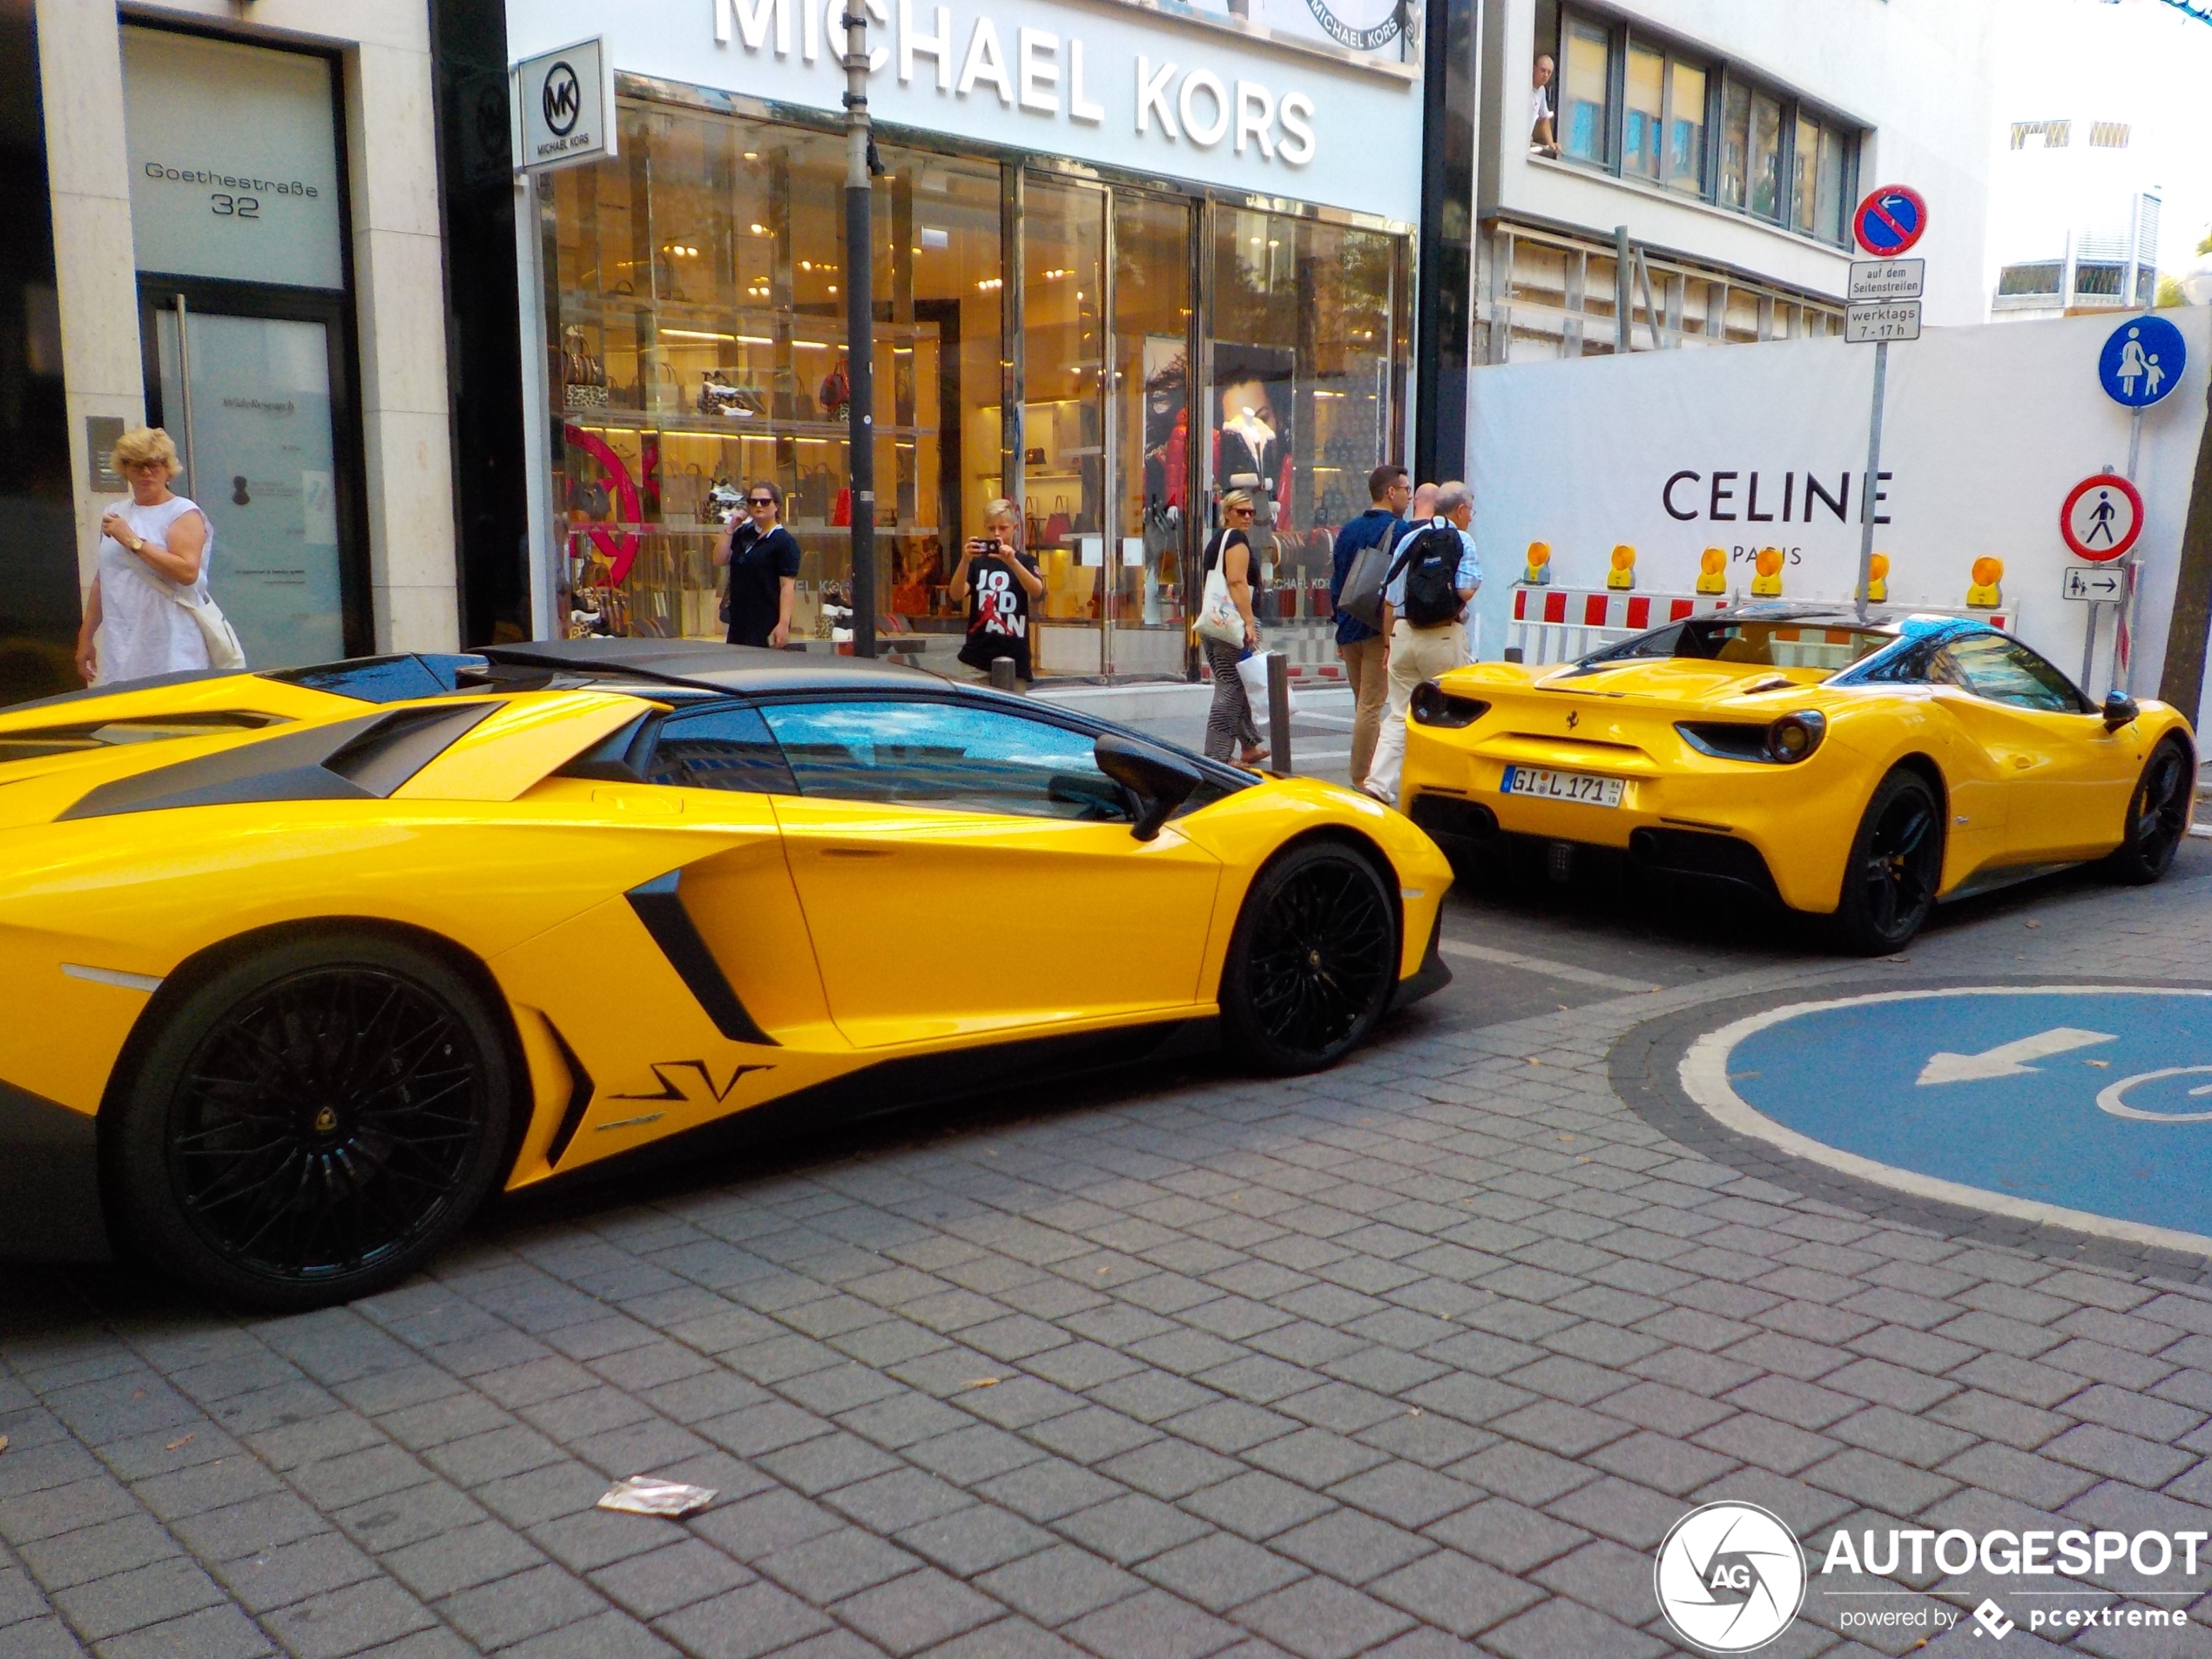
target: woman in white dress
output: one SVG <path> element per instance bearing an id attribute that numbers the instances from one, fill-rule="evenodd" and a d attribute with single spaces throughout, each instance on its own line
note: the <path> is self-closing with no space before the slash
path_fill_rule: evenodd
<path id="1" fill-rule="evenodd" d="M 111 466 L 131 484 L 131 497 L 117 503 L 103 516 L 95 581 L 88 598 L 77 649 L 77 666 L 88 685 L 105 685 L 212 666 L 206 639 L 186 602 L 207 602 L 206 569 L 213 536 L 206 515 L 195 502 L 170 490 L 170 481 L 181 469 L 170 435 L 158 428 L 126 431 L 111 451 Z"/>

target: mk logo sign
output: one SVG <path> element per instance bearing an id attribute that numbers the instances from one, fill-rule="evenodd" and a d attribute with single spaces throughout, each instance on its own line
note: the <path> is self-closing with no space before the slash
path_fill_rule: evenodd
<path id="1" fill-rule="evenodd" d="M 581 111 L 582 93 L 578 77 L 570 64 L 564 61 L 555 64 L 547 74 L 542 88 L 542 112 L 547 127 L 557 137 L 566 137 L 575 126 Z"/>

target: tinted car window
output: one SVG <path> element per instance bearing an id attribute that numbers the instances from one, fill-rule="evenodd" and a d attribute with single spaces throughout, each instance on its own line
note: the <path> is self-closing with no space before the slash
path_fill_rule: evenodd
<path id="1" fill-rule="evenodd" d="M 790 765 L 799 793 L 824 798 L 903 803 L 950 810 L 1061 819 L 1123 821 L 1129 815 L 1125 794 L 1096 765 L 1089 735 L 1018 715 L 948 702 L 858 699 L 796 702 L 768 705 L 762 711 Z"/>
<path id="2" fill-rule="evenodd" d="M 773 793 L 799 792 L 781 751 L 759 711 L 748 705 L 725 705 L 671 715 L 659 727 L 643 771 L 648 782 L 675 786 Z"/>
<path id="3" fill-rule="evenodd" d="M 2088 707 L 2065 674 L 2020 643 L 1992 634 L 1953 642 L 1942 650 L 1932 678 L 1959 685 L 1977 696 L 2017 708 L 2067 713 L 2082 712 Z"/>

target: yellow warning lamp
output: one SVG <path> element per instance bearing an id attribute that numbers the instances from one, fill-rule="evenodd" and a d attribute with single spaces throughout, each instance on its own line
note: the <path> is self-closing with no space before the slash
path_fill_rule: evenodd
<path id="1" fill-rule="evenodd" d="M 1750 593 L 1757 597 L 1780 597 L 1784 591 L 1781 573 L 1784 561 L 1783 551 L 1777 548 L 1769 547 L 1759 550 L 1755 560 L 1756 575 L 1750 585 Z"/>
<path id="2" fill-rule="evenodd" d="M 1709 547 L 1700 556 L 1700 571 L 1696 583 L 1696 592 L 1715 594 L 1726 592 L 1725 569 L 1728 556 L 1723 548 Z"/>
<path id="3" fill-rule="evenodd" d="M 1635 549 L 1630 544 L 1619 544 L 1613 549 L 1610 557 L 1610 568 L 1607 578 L 1607 587 L 1611 590 L 1632 590 L 1635 585 Z"/>
<path id="4" fill-rule="evenodd" d="M 2005 568 L 2002 560 L 1993 556 L 1983 556 L 1976 560 L 1971 569 L 1971 581 L 1966 597 L 1966 607 L 1975 609 L 1997 609 L 2003 604 L 2000 584 Z"/>
<path id="5" fill-rule="evenodd" d="M 1523 585 L 1548 585 L 1551 580 L 1550 563 L 1551 549 L 1546 542 L 1533 541 L 1528 544 L 1522 581 Z"/>
<path id="6" fill-rule="evenodd" d="M 1869 577 L 1866 597 L 1870 604 L 1884 604 L 1887 602 L 1886 579 L 1891 565 L 1890 558 L 1885 553 L 1875 552 L 1871 555 L 1869 562 Z"/>

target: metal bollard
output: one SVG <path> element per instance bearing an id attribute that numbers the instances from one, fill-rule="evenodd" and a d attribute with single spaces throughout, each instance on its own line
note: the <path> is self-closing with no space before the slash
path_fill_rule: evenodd
<path id="1" fill-rule="evenodd" d="M 1015 660 L 1010 657 L 1000 656 L 992 659 L 989 673 L 990 684 L 995 690 L 1012 694 L 1015 689 Z"/>
<path id="2" fill-rule="evenodd" d="M 1271 770 L 1288 775 L 1293 769 L 1289 701 L 1290 691 L 1286 658 L 1279 651 L 1266 652 Z"/>

